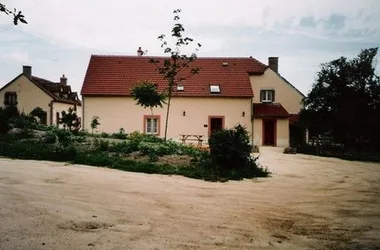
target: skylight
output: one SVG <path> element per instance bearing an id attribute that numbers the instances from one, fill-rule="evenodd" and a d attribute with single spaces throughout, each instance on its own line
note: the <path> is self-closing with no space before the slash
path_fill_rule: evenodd
<path id="1" fill-rule="evenodd" d="M 182 85 L 177 85 L 177 91 L 184 91 L 184 86 Z"/>
<path id="2" fill-rule="evenodd" d="M 220 93 L 220 85 L 218 84 L 211 84 L 210 87 L 210 93 Z"/>

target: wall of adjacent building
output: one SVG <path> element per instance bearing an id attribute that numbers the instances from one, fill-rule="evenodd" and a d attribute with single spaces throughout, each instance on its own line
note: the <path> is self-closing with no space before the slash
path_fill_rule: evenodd
<path id="1" fill-rule="evenodd" d="M 230 128 L 238 124 L 245 126 L 251 134 L 252 129 L 251 120 L 251 98 L 224 98 L 174 97 L 172 99 L 169 120 L 168 137 L 178 141 L 181 134 L 186 134 L 203 135 L 207 142 L 209 126 L 208 128 L 209 116 L 225 116 L 225 128 Z M 84 129 L 91 131 L 91 121 L 93 116 L 98 116 L 101 125 L 97 127 L 98 132 L 105 132 L 110 133 L 117 132 L 121 127 L 128 133 L 135 131 L 143 132 L 144 126 L 144 115 L 151 115 L 150 108 L 144 109 L 143 107 L 136 105 L 132 97 L 83 97 L 83 106 L 84 111 L 83 115 Z M 160 116 L 160 124 L 159 129 L 161 138 L 164 134 L 166 113 L 166 106 L 163 108 L 154 108 L 154 115 Z"/>
<path id="2" fill-rule="evenodd" d="M 33 83 L 29 79 L 22 75 L 9 85 L 0 91 L 0 105 L 4 108 L 4 100 L 6 92 L 17 92 L 17 108 L 22 112 L 29 114 L 34 108 L 39 107 L 46 111 L 47 115 L 47 123 L 49 124 L 50 118 L 51 120 L 50 113 L 50 107 L 49 105 L 52 100 L 52 98 Z"/>
<path id="3" fill-rule="evenodd" d="M 290 85 L 285 81 L 277 74 L 275 72 L 268 68 L 263 75 L 250 76 L 251 84 L 253 91 L 254 95 L 253 102 L 256 103 L 260 103 L 260 90 L 265 89 L 275 89 L 275 102 L 280 104 L 291 114 L 298 114 L 302 107 L 303 107 L 302 102 L 303 97 L 301 93 L 298 92 L 295 88 Z"/>
<path id="4" fill-rule="evenodd" d="M 53 117 L 53 122 L 52 124 L 56 126 L 57 124 L 57 117 L 56 113 L 58 112 L 59 113 L 59 117 L 62 118 L 61 112 L 64 111 L 66 111 L 67 112 L 70 107 L 74 108 L 74 106 L 73 104 L 69 104 L 65 103 L 54 102 L 53 105 L 53 113 L 52 111 Z M 77 109 L 76 113 L 78 117 L 82 117 L 82 107 L 77 105 L 76 107 Z M 61 124 L 58 125 L 60 126 L 58 127 L 63 128 L 63 125 Z"/>
<path id="5" fill-rule="evenodd" d="M 283 147 L 288 147 L 289 145 L 289 119 L 275 119 L 277 120 L 276 125 L 276 146 Z M 255 118 L 254 121 L 253 131 L 254 137 L 254 145 L 262 146 L 263 144 L 263 119 L 259 118 Z"/>

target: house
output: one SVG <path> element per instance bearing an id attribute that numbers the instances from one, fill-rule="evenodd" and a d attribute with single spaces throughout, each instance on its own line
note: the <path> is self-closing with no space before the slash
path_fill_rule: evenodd
<path id="1" fill-rule="evenodd" d="M 192 76 L 176 85 L 172 96 L 169 120 L 168 137 L 174 140 L 180 140 L 183 136 L 192 135 L 201 136 L 205 142 L 213 131 L 222 128 L 230 128 L 238 124 L 245 126 L 250 133 L 252 141 L 258 145 L 266 145 L 289 146 L 289 120 L 290 114 L 297 114 L 302 106 L 301 102 L 303 95 L 278 74 L 275 68 L 269 67 L 253 58 L 213 58 L 197 58 L 192 62 L 191 67 L 200 67 L 200 73 Z M 83 128 L 89 131 L 92 118 L 98 115 L 100 122 L 99 131 L 110 133 L 115 132 L 122 128 L 127 132 L 137 131 L 164 136 L 166 108 L 155 108 L 153 116 L 149 110 L 137 105 L 130 92 L 132 87 L 140 81 L 145 80 L 157 83 L 159 91 L 164 91 L 168 84 L 157 71 L 155 65 L 149 62 L 149 58 L 138 52 L 138 56 L 109 56 L 95 55 L 91 56 L 81 92 L 83 108 Z M 181 72 L 184 77 L 189 75 L 189 68 Z M 154 57 L 162 63 L 165 57 Z"/>
<path id="2" fill-rule="evenodd" d="M 60 79 L 60 82 L 54 82 L 38 77 L 32 75 L 32 66 L 23 66 L 23 70 L 21 74 L 0 89 L 0 96 L 1 106 L 4 107 L 14 105 L 22 112 L 29 114 L 34 108 L 39 107 L 43 109 L 46 113 L 45 117 L 39 121 L 42 123 L 48 125 L 54 125 L 58 126 L 58 122 L 62 111 L 66 111 L 71 107 L 77 110 L 78 117 L 82 115 L 81 106 L 81 102 L 78 97 L 77 92 L 72 92 L 70 87 L 67 83 L 67 79 L 64 74 Z"/>

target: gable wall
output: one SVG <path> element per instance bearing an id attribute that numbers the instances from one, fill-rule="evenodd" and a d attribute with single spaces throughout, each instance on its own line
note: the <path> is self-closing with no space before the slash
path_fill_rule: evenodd
<path id="1" fill-rule="evenodd" d="M 280 104 L 291 114 L 298 114 L 302 106 L 302 102 L 303 96 L 273 71 L 271 69 L 267 69 L 263 75 L 254 76 L 250 76 L 251 84 L 254 94 L 253 103 L 260 103 L 260 89 L 275 89 L 275 102 Z"/>
<path id="2" fill-rule="evenodd" d="M 52 98 L 33 83 L 29 79 L 22 75 L 9 85 L 0 91 L 0 106 L 4 107 L 4 98 L 6 92 L 17 92 L 17 108 L 22 112 L 29 114 L 34 108 L 39 107 L 43 109 L 43 110 L 47 112 L 47 122 L 49 125 L 50 119 L 50 109 L 49 105 L 52 100 Z"/>

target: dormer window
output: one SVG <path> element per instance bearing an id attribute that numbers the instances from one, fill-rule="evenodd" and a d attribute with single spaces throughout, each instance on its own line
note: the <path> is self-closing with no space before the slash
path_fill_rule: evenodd
<path id="1" fill-rule="evenodd" d="M 184 91 L 184 86 L 182 85 L 177 85 L 177 91 Z"/>
<path id="2" fill-rule="evenodd" d="M 275 91 L 273 90 L 261 90 L 260 93 L 260 101 L 264 103 L 271 103 L 275 101 Z"/>
<path id="3" fill-rule="evenodd" d="M 220 93 L 220 85 L 218 84 L 211 84 L 210 87 L 210 93 L 212 94 L 216 94 Z"/>

